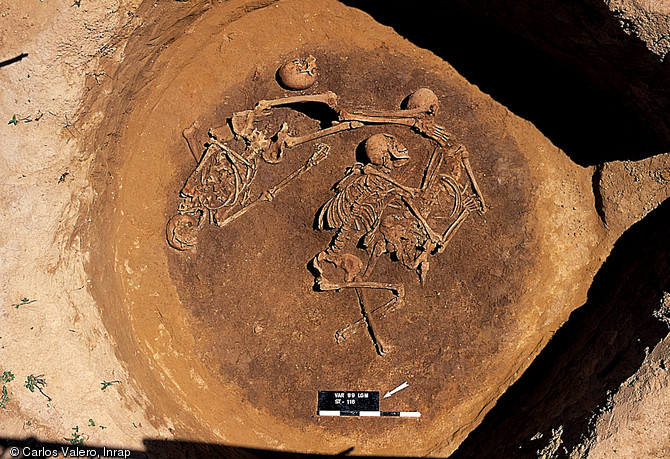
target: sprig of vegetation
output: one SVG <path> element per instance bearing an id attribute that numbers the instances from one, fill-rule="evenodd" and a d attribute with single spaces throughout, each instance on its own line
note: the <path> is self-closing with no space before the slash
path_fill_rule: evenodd
<path id="1" fill-rule="evenodd" d="M 107 381 L 103 380 L 103 382 L 101 382 L 102 387 L 101 388 L 102 391 L 104 391 L 110 386 L 114 384 L 116 384 L 122 382 L 117 380 L 111 381 Z"/>
<path id="2" fill-rule="evenodd" d="M 8 391 L 6 386 L 4 385 L 3 384 L 0 399 L 0 408 L 5 409 L 6 411 L 7 407 L 6 405 L 11 399 L 8 395 Z"/>
<path id="3" fill-rule="evenodd" d="M 11 306 L 16 308 L 17 310 L 20 306 L 24 306 L 35 302 L 38 300 L 32 299 L 32 300 L 28 298 L 24 297 L 17 303 L 11 305 Z"/>
<path id="4" fill-rule="evenodd" d="M 8 394 L 8 390 L 6 385 L 3 385 L 0 394 L 0 408 L 7 410 L 7 404 L 11 399 Z M 14 374 L 10 371 L 4 371 L 0 377 L 0 381 L 7 383 L 11 382 L 15 378 Z"/>
<path id="5" fill-rule="evenodd" d="M 26 379 L 24 386 L 32 392 L 34 392 L 36 388 L 41 394 L 47 398 L 47 401 L 51 401 L 50 397 L 44 393 L 43 389 L 47 384 L 42 375 L 35 376 L 31 373 Z"/>
<path id="6" fill-rule="evenodd" d="M 83 444 L 83 438 L 79 433 L 79 429 L 77 425 L 76 427 L 72 428 L 73 431 L 70 438 L 63 437 L 65 441 L 69 442 L 73 445 L 79 445 Z"/>
<path id="7" fill-rule="evenodd" d="M 89 419 L 89 425 L 95 427 L 96 425 L 94 421 L 93 419 Z M 97 425 L 100 429 L 105 429 L 108 427 L 101 425 Z"/>
<path id="8" fill-rule="evenodd" d="M 18 121 L 15 113 L 8 123 L 10 125 L 12 124 L 16 126 L 18 123 Z"/>

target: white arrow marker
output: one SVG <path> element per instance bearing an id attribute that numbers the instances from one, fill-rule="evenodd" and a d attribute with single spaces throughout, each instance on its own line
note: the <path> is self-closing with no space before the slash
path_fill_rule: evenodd
<path id="1" fill-rule="evenodd" d="M 383 398 L 387 398 L 401 390 L 407 387 L 408 387 L 408 382 L 404 382 L 404 383 L 392 390 L 386 393 L 383 397 Z"/>

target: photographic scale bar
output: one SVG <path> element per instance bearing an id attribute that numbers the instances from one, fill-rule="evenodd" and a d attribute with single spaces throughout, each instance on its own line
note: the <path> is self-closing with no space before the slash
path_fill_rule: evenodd
<path id="1" fill-rule="evenodd" d="M 330 410 L 319 410 L 318 413 L 319 416 L 348 416 L 371 417 L 412 417 L 417 418 L 421 416 L 420 412 L 413 411 L 405 412 L 393 412 L 371 411 L 352 411 Z"/>
<path id="2" fill-rule="evenodd" d="M 421 413 L 417 411 L 380 411 L 380 399 L 378 391 L 318 391 L 318 405 L 317 412 L 318 416 L 351 417 L 388 417 L 417 418 L 421 417 Z M 403 384 L 398 389 L 387 393 L 392 395 L 396 390 L 396 392 L 407 386 Z"/>

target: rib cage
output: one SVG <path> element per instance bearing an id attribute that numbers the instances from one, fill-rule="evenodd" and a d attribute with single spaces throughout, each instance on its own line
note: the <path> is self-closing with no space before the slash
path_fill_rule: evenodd
<path id="1" fill-rule="evenodd" d="M 334 186 L 336 195 L 326 202 L 320 210 L 317 219 L 317 229 L 338 229 L 331 242 L 330 249 L 337 251 L 342 249 L 342 244 L 356 235 L 360 238 L 374 231 L 378 226 L 381 216 L 389 201 L 398 197 L 396 187 L 387 180 L 377 175 L 366 175 L 360 163 L 347 170 L 345 177 Z"/>
<path id="2" fill-rule="evenodd" d="M 254 160 L 249 161 L 224 145 L 212 142 L 207 149 L 197 168 L 189 178 L 181 193 L 183 200 L 178 210 L 181 214 L 205 211 L 209 216 L 210 221 L 218 223 L 237 205 L 243 205 L 248 197 L 249 187 L 255 175 L 257 168 Z"/>

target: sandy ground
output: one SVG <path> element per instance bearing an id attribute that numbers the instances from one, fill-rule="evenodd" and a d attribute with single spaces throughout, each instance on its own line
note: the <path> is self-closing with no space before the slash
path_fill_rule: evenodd
<path id="1" fill-rule="evenodd" d="M 23 53 L 28 54 L 22 60 L 0 68 L 2 120 L 0 127 L 0 181 L 5 199 L 1 205 L 0 268 L 1 273 L 0 370 L 14 375 L 12 382 L 2 382 L 9 398 L 0 415 L 0 437 L 60 440 L 73 434 L 74 427 L 90 445 L 103 444 L 140 448 L 142 437 L 158 437 L 169 432 L 156 431 L 146 419 L 141 406 L 120 394 L 119 387 L 131 394 L 134 390 L 127 374 L 115 357 L 113 347 L 102 325 L 96 305 L 88 293 L 78 238 L 70 236 L 79 212 L 90 201 L 92 192 L 85 178 L 89 159 L 80 149 L 81 139 L 77 125 L 77 111 L 88 85 L 96 84 L 98 59 L 105 45 L 124 23 L 132 19 L 133 2 L 108 1 L 91 3 L 85 0 L 78 6 L 69 1 L 4 1 L 0 2 L 0 60 L 10 59 Z M 44 380 L 43 392 L 30 392 L 24 385 L 30 374 Z M 104 382 L 118 381 L 102 391 Z"/>

